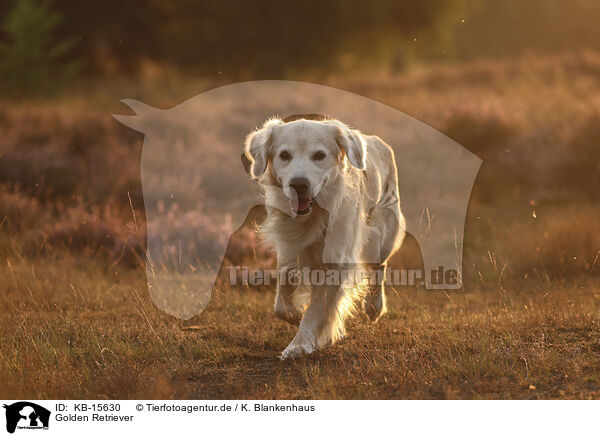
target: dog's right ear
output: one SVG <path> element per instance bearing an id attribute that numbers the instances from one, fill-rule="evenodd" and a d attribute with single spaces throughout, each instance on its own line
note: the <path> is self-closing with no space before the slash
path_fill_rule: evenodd
<path id="1" fill-rule="evenodd" d="M 246 137 L 244 150 L 245 152 L 245 157 L 249 160 L 248 171 L 251 177 L 255 179 L 261 176 L 266 170 L 268 159 L 268 154 L 272 138 L 274 126 L 283 124 L 282 120 L 278 118 L 272 118 L 267 120 L 260 129 L 251 133 Z"/>

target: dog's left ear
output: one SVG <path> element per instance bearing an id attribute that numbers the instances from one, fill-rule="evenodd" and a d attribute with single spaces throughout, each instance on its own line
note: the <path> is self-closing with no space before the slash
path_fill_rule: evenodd
<path id="1" fill-rule="evenodd" d="M 344 151 L 349 162 L 355 167 L 360 170 L 364 170 L 366 167 L 367 151 L 366 143 L 361 133 L 357 130 L 350 129 L 348 126 L 336 120 L 329 120 L 324 122 L 326 122 L 334 128 L 334 134 L 336 142 L 340 148 Z"/>
<path id="2" fill-rule="evenodd" d="M 246 159 L 242 158 L 242 161 L 250 176 L 255 179 L 260 177 L 266 170 L 268 159 L 268 153 L 272 138 L 274 126 L 284 123 L 278 118 L 273 118 L 266 121 L 260 129 L 251 133 L 246 137 L 244 150 Z"/>

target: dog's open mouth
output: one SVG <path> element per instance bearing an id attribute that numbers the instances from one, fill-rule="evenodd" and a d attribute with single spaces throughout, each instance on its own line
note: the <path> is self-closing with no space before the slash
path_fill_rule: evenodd
<path id="1" fill-rule="evenodd" d="M 291 207 L 294 213 L 299 216 L 306 215 L 311 212 L 313 199 L 308 198 L 298 198 L 290 201 Z"/>

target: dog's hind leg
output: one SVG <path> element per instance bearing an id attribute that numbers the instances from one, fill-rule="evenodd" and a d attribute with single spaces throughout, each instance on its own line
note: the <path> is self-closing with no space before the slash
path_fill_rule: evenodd
<path id="1" fill-rule="evenodd" d="M 364 261 L 368 263 L 371 271 L 369 289 L 363 302 L 363 308 L 369 319 L 373 322 L 377 321 L 387 310 L 385 291 L 385 281 L 387 261 L 400 246 L 404 238 L 405 230 L 405 222 L 397 203 L 388 207 L 375 209 L 372 213 L 369 222 L 369 237 L 364 249 Z"/>
<path id="2" fill-rule="evenodd" d="M 363 309 L 370 321 L 374 322 L 378 320 L 381 316 L 387 312 L 387 307 L 385 291 L 385 278 L 387 265 L 384 263 L 370 268 L 370 275 L 369 280 L 374 282 L 369 283 L 368 291 L 363 301 Z"/>

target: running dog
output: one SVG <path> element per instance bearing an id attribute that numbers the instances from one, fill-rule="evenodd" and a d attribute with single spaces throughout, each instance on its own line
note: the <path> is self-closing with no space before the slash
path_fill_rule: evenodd
<path id="1" fill-rule="evenodd" d="M 340 121 L 313 114 L 269 119 L 258 129 L 247 136 L 244 150 L 250 176 L 258 180 L 264 191 L 267 217 L 258 230 L 276 251 L 279 274 L 274 311 L 278 317 L 299 327 L 297 334 L 281 355 L 282 360 L 305 355 L 333 344 L 345 335 L 345 321 L 359 302 L 372 322 L 387 311 L 384 284 L 386 262 L 399 248 L 405 235 L 405 220 L 400 209 L 397 169 L 393 149 L 377 136 L 367 135 L 349 127 Z M 347 270 L 365 268 L 375 273 L 376 281 L 367 285 L 359 283 L 311 283 L 308 288 L 281 281 L 288 271 L 312 270 L 330 271 L 337 268 Z M 303 290 L 309 302 L 302 300 Z"/>

